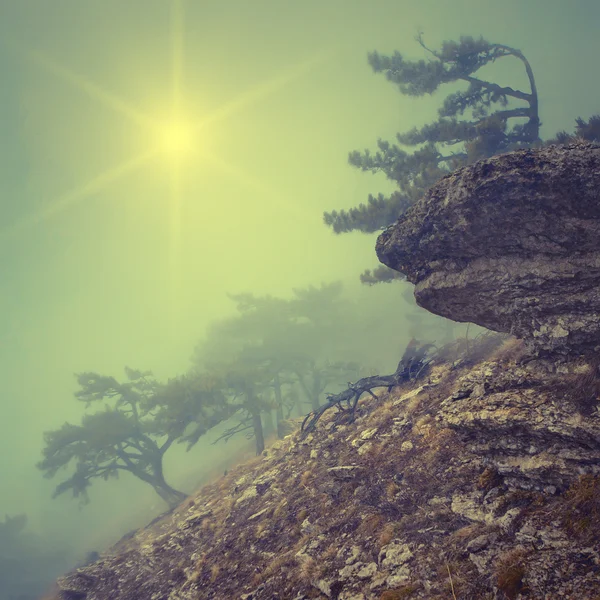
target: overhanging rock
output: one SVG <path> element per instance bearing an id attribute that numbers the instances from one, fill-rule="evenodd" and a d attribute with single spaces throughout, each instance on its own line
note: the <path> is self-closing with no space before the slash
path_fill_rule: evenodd
<path id="1" fill-rule="evenodd" d="M 526 340 L 531 348 L 542 353 L 585 353 L 600 349 L 600 146 L 587 142 L 532 150 L 521 150 L 483 160 L 452 173 L 433 187 L 392 226 L 388 227 L 377 239 L 376 251 L 381 262 L 405 275 L 414 284 L 417 303 L 433 313 L 461 322 L 472 322 L 492 330 L 509 333 Z"/>

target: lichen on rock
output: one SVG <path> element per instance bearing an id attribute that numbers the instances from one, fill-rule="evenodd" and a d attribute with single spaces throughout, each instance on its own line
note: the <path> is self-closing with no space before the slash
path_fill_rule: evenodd
<path id="1" fill-rule="evenodd" d="M 416 303 L 434 313 L 461 322 L 472 322 L 495 331 L 509 333 L 526 340 L 533 350 L 544 353 L 586 353 L 600 349 L 600 146 L 588 142 L 568 145 L 517 151 L 489 158 L 460 169 L 444 178 L 434 186 L 393 225 L 387 228 L 378 238 L 376 249 L 380 261 L 403 274 L 414 284 Z"/>

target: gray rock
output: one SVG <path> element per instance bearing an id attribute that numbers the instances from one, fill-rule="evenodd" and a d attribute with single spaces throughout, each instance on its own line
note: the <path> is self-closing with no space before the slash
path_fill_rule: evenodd
<path id="1" fill-rule="evenodd" d="M 597 292 L 600 282 L 600 146 L 588 143 L 517 151 L 483 160 L 450 174 L 433 187 L 392 226 L 388 227 L 378 238 L 376 250 L 380 261 L 405 275 L 414 284 L 417 303 L 432 312 L 460 322 L 473 322 L 492 330 L 511 333 L 526 340 L 533 350 L 552 353 L 589 352 L 600 346 L 600 296 Z"/>
<path id="2" fill-rule="evenodd" d="M 403 566 L 412 558 L 413 553 L 408 544 L 404 543 L 400 539 L 395 539 L 381 549 L 379 554 L 378 561 L 381 568 L 393 570 Z"/>
<path id="3" fill-rule="evenodd" d="M 498 536 L 495 534 L 483 534 L 475 538 L 468 543 L 466 548 L 469 553 L 476 553 L 484 549 L 496 540 Z"/>
<path id="4" fill-rule="evenodd" d="M 335 477 L 335 478 L 343 480 L 348 480 L 355 479 L 364 469 L 363 467 L 354 465 L 347 466 L 343 466 L 331 467 L 326 471 Z"/>

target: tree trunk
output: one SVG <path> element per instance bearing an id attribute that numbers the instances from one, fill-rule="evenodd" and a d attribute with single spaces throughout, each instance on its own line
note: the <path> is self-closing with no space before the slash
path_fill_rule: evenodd
<path id="1" fill-rule="evenodd" d="M 173 488 L 166 482 L 163 471 L 162 458 L 162 454 L 159 460 L 154 461 L 151 467 L 153 472 L 149 477 L 148 483 L 150 483 L 161 498 L 168 504 L 169 508 L 174 508 L 187 498 L 186 494 Z"/>
<path id="2" fill-rule="evenodd" d="M 274 379 L 274 387 L 276 402 L 276 412 L 277 434 L 279 439 L 282 439 L 282 432 L 281 423 L 284 419 L 283 408 L 283 401 L 282 397 L 281 384 L 279 374 L 280 373 L 276 373 Z"/>
<path id="3" fill-rule="evenodd" d="M 263 424 L 264 433 L 268 436 L 275 431 L 275 423 L 274 425 L 272 410 L 268 409 L 262 413 L 264 419 Z"/>
<path id="4" fill-rule="evenodd" d="M 256 445 L 256 456 L 260 455 L 264 451 L 265 445 L 262 424 L 261 416 L 259 411 L 252 412 L 253 426 Z"/>
<path id="5" fill-rule="evenodd" d="M 309 389 L 304 379 L 304 377 L 297 373 L 298 381 L 301 387 L 304 392 L 307 399 L 310 403 L 313 411 L 314 410 L 318 409 L 318 395 L 315 399 L 315 395 L 313 392 L 315 386 L 314 377 L 313 373 L 312 389 L 313 390 Z"/>
<path id="6" fill-rule="evenodd" d="M 153 486 L 158 495 L 165 501 L 170 508 L 174 508 L 178 506 L 181 502 L 187 498 L 187 494 L 174 489 L 166 483 L 162 484 L 158 482 Z"/>

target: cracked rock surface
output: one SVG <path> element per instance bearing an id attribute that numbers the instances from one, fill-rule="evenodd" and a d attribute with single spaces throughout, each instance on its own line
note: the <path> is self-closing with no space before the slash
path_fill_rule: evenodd
<path id="1" fill-rule="evenodd" d="M 475 344 L 457 360 L 434 365 L 427 377 L 360 402 L 355 423 L 342 423 L 333 411 L 325 414 L 314 432 L 303 440 L 296 433 L 277 443 L 256 460 L 235 468 L 161 519 L 120 542 L 97 561 L 63 577 L 52 600 L 176 600 L 219 599 L 268 600 L 336 599 L 340 600 L 425 599 L 515 599 L 596 598 L 600 596 L 600 414 L 585 392 L 598 377 L 582 359 L 537 359 L 521 365 L 516 361 L 523 344 L 511 339 L 484 356 Z"/>
<path id="2" fill-rule="evenodd" d="M 406 275 L 414 285 L 417 303 L 434 313 L 460 322 L 473 322 L 494 331 L 509 333 L 526 340 L 531 349 L 543 353 L 585 353 L 600 349 L 600 146 L 588 143 L 516 151 L 483 160 L 458 170 L 444 178 L 433 187 L 392 226 L 388 227 L 378 238 L 376 249 L 380 262 Z"/>

